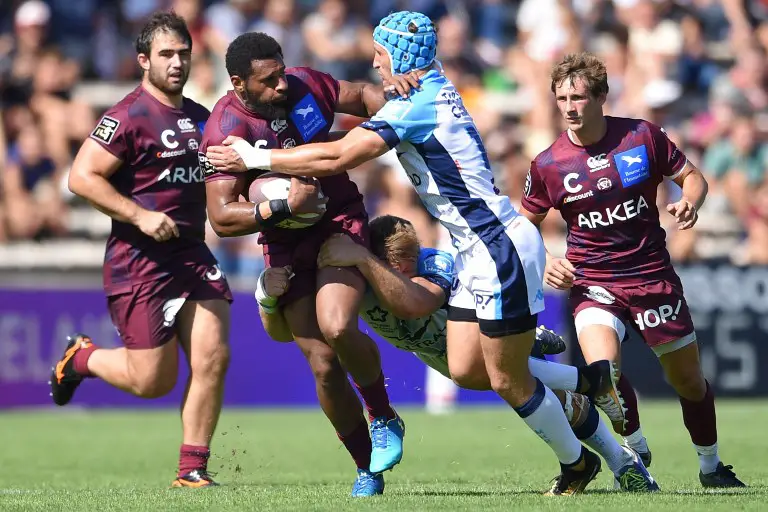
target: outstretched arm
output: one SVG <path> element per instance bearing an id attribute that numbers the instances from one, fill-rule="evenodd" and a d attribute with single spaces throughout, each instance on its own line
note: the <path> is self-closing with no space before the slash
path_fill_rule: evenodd
<path id="1" fill-rule="evenodd" d="M 262 169 L 291 175 L 313 177 L 322 177 L 340 174 L 386 153 L 390 148 L 385 140 L 375 133 L 364 128 L 356 127 L 342 138 L 333 142 L 308 144 L 289 149 L 261 149 L 258 145 L 252 146 L 243 139 L 235 138 L 225 141 L 235 149 L 248 169 Z M 206 155 L 211 164 L 217 169 L 221 166 L 226 169 L 228 164 L 227 148 L 209 147 Z"/>

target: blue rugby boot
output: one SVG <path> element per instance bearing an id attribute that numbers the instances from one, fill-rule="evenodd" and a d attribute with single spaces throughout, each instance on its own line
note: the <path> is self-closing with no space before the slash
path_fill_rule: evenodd
<path id="1" fill-rule="evenodd" d="M 405 425 L 401 418 L 396 414 L 395 418 L 387 420 L 383 417 L 375 418 L 370 425 L 370 431 L 372 443 L 371 463 L 369 469 L 371 473 L 380 473 L 384 471 L 390 470 L 401 461 L 403 453 L 403 440 L 405 433 Z"/>
<path id="2" fill-rule="evenodd" d="M 630 448 L 624 446 L 622 447 L 632 458 L 632 462 L 622 468 L 615 477 L 615 488 L 630 492 L 655 492 L 660 490 L 660 488 L 646 468 L 638 453 Z"/>
<path id="3" fill-rule="evenodd" d="M 357 469 L 357 477 L 354 483 L 351 494 L 352 497 L 368 497 L 383 494 L 385 484 L 383 476 L 381 473 L 375 474 L 363 469 Z"/>

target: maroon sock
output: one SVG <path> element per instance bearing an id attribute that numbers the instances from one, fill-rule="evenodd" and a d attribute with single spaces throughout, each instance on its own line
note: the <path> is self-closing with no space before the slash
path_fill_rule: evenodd
<path id="1" fill-rule="evenodd" d="M 88 360 L 94 351 L 101 348 L 91 343 L 88 347 L 78 350 L 73 357 L 73 367 L 76 373 L 83 377 L 94 377 L 88 368 Z"/>
<path id="2" fill-rule="evenodd" d="M 617 387 L 624 402 L 624 407 L 627 409 L 625 415 L 626 420 L 624 432 L 618 433 L 626 437 L 636 432 L 640 427 L 640 423 L 637 397 L 635 391 L 627 378 L 622 374 L 617 384 Z"/>
<path id="3" fill-rule="evenodd" d="M 372 445 L 368 429 L 368 424 L 363 420 L 352 432 L 346 435 L 342 435 L 337 432 L 338 437 L 354 460 L 359 469 L 369 470 L 372 449 Z"/>
<path id="4" fill-rule="evenodd" d="M 692 401 L 679 396 L 679 398 L 682 409 L 683 420 L 693 443 L 698 446 L 711 446 L 717 442 L 716 412 L 715 408 L 714 395 L 708 382 L 706 382 L 706 391 L 705 395 L 701 401 Z"/>
<path id="5" fill-rule="evenodd" d="M 180 477 L 194 470 L 207 470 L 207 464 L 210 454 L 210 449 L 205 446 L 198 446 L 182 444 L 180 450 L 178 476 Z"/>
<path id="6" fill-rule="evenodd" d="M 386 389 L 384 376 L 382 372 L 377 380 L 368 386 L 361 386 L 355 383 L 355 385 L 362 397 L 369 415 L 371 419 L 382 417 L 388 419 L 392 419 L 396 417 L 395 413 L 390 404 L 388 395 Z"/>

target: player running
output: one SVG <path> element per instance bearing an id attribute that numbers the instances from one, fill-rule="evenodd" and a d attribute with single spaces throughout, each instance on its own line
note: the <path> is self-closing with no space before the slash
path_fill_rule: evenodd
<path id="1" fill-rule="evenodd" d="M 568 289 L 581 349 L 587 361 L 607 359 L 618 362 L 626 324 L 633 325 L 659 359 L 667 380 L 679 395 L 685 425 L 699 457 L 701 484 L 705 487 L 744 487 L 731 468 L 719 460 L 714 395 L 702 372 L 694 328 L 679 279 L 670 262 L 656 204 L 657 187 L 666 178 L 682 188 L 682 199 L 667 206 L 682 231 L 693 227 L 708 190 L 704 177 L 658 126 L 643 120 L 603 116 L 602 108 L 608 92 L 607 69 L 599 59 L 587 53 L 569 55 L 553 68 L 551 88 L 568 129 L 532 162 L 526 182 L 522 213 L 538 226 L 552 207 L 560 211 L 568 227 L 566 259 L 548 257 L 545 282 L 558 289 Z M 628 411 L 624 433 L 626 441 L 650 463 L 650 452 L 639 428 L 636 395 L 623 375 L 618 386 Z"/>
<path id="2" fill-rule="evenodd" d="M 228 336 L 231 294 L 225 278 L 204 241 L 205 221 L 205 186 L 196 154 L 208 110 L 181 95 L 190 70 L 192 40 L 183 19 L 172 13 L 156 13 L 148 20 L 135 44 L 143 74 L 141 85 L 105 113 L 78 153 L 69 175 L 69 188 L 112 218 L 112 228 L 107 244 L 104 268 L 104 283 L 110 315 L 125 348 L 101 349 L 83 334 L 71 335 L 63 358 L 54 367 L 50 382 L 53 400 L 58 405 L 68 404 L 84 377 L 98 377 L 116 387 L 143 398 L 157 398 L 170 392 L 176 384 L 179 345 L 189 360 L 190 374 L 182 403 L 183 442 L 174 487 L 201 487 L 216 485 L 207 470 L 209 447 L 220 414 L 224 379 L 229 357 Z"/>
<path id="3" fill-rule="evenodd" d="M 371 221 L 371 252 L 344 235 L 336 235 L 323 244 L 318 261 L 319 266 L 355 266 L 366 277 L 369 287 L 360 306 L 360 316 L 385 340 L 396 347 L 413 353 L 426 364 L 450 378 L 446 349 L 447 302 L 454 279 L 454 261 L 450 253 L 421 247 L 414 228 L 406 219 L 384 215 Z M 619 445 L 605 424 L 600 419 L 596 409 L 582 393 L 595 394 L 608 379 L 609 365 L 598 362 L 588 367 L 578 368 L 545 361 L 540 354 L 554 354 L 565 350 L 565 342 L 553 332 L 542 328 L 536 328 L 536 343 L 529 364 L 532 373 L 552 388 L 563 406 L 576 436 L 603 456 L 614 474 L 617 487 L 627 491 L 656 491 L 658 487 L 635 452 Z M 278 298 L 293 286 L 289 269 L 277 267 L 265 270 L 260 278 L 256 294 L 263 323 L 269 335 L 279 341 L 292 341 L 292 335 L 277 304 Z M 477 390 L 492 390 L 485 367 L 477 366 L 475 374 L 465 376 L 457 382 L 461 387 Z M 359 468 L 356 486 L 374 486 L 382 493 L 384 488 L 384 477 Z"/>
<path id="4" fill-rule="evenodd" d="M 446 227 L 458 252 L 456 260 L 458 283 L 450 298 L 447 327 L 447 349 L 450 372 L 455 380 L 472 373 L 479 364 L 486 368 L 492 389 L 500 395 L 556 454 L 562 471 L 550 491 L 551 495 L 580 493 L 600 470 L 600 458 L 579 444 L 553 392 L 530 374 L 527 360 L 534 342 L 537 313 L 544 309 L 543 275 L 546 255 L 539 232 L 494 186 L 492 172 L 481 138 L 456 89 L 441 73 L 435 59 L 437 36 L 432 20 L 422 14 L 408 11 L 390 14 L 374 30 L 374 67 L 387 85 L 394 75 L 415 71 L 420 76 L 422 88 L 407 98 L 392 99 L 369 121 L 364 123 L 336 142 L 313 144 L 286 150 L 265 150 L 236 139 L 230 148 L 209 148 L 207 153 L 212 165 L 227 169 L 257 168 L 297 175 L 320 177 L 342 173 L 394 148 L 411 181 L 430 214 Z M 243 159 L 234 165 L 229 150 L 234 148 Z"/>
<path id="5" fill-rule="evenodd" d="M 238 36 L 227 49 L 226 64 L 234 89 L 218 101 L 207 124 L 200 150 L 201 167 L 207 168 L 208 211 L 211 224 L 219 236 L 239 236 L 259 232 L 267 267 L 292 266 L 295 286 L 280 299 L 290 328 L 313 371 L 319 402 L 345 446 L 359 466 L 379 472 L 392 468 L 402 458 L 404 425 L 390 405 L 376 343 L 358 329 L 357 310 L 365 289 L 365 281 L 356 270 L 331 268 L 317 270 L 316 261 L 321 244 L 333 233 L 345 233 L 361 244 L 368 244 L 368 218 L 357 186 L 344 174 L 319 180 L 327 199 L 319 199 L 317 185 L 293 179 L 291 194 L 286 201 L 267 201 L 256 204 L 238 199 L 243 195 L 247 199 L 250 184 L 259 173 L 239 174 L 214 172 L 205 157 L 205 149 L 233 135 L 254 142 L 263 138 L 269 147 L 291 147 L 314 141 L 326 141 L 337 111 L 367 118 L 385 103 L 383 88 L 335 80 L 329 75 L 305 67 L 285 68 L 279 44 L 267 34 L 253 32 Z M 299 230 L 281 229 L 276 225 L 294 213 L 325 211 L 323 219 L 313 226 Z M 371 419 L 370 432 L 358 398 L 347 378 L 349 371 L 364 401 Z"/>

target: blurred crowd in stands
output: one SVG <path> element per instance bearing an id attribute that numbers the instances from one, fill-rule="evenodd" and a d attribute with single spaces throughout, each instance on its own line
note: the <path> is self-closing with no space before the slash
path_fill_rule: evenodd
<path id="1" fill-rule="evenodd" d="M 610 76 L 607 114 L 648 119 L 661 125 L 710 180 L 710 194 L 695 231 L 677 232 L 664 212 L 670 251 L 677 262 L 726 257 L 738 264 L 768 264 L 768 138 L 768 0 L 156 0 L 2 0 L 0 10 L 0 248 L 33 239 L 44 246 L 54 241 L 87 239 L 102 245 L 108 229 L 95 211 L 78 202 L 66 189 L 66 175 L 74 152 L 93 127 L 101 112 L 134 87 L 139 76 L 133 43 L 138 28 L 152 11 L 172 8 L 187 20 L 194 40 L 192 73 L 184 94 L 211 108 L 230 85 L 222 62 L 228 42 L 245 31 L 266 31 L 282 44 L 287 65 L 308 65 L 345 80 L 376 80 L 371 72 L 372 26 L 391 11 L 409 9 L 427 13 L 439 26 L 439 57 L 446 75 L 456 84 L 485 141 L 500 189 L 518 203 L 530 160 L 552 142 L 562 128 L 549 87 L 549 68 L 565 53 L 588 49 L 604 59 Z M 364 193 L 371 216 L 392 213 L 414 219 L 427 245 L 445 245 L 443 233 L 428 218 L 394 158 L 387 156 L 351 173 Z M 219 241 L 213 234 L 210 239 L 226 271 L 252 275 L 263 265 L 255 237 Z M 553 211 L 542 229 L 548 245 L 563 248 L 565 224 Z M 680 193 L 673 183 L 660 190 L 660 205 Z M 338 119 L 340 127 L 352 127 L 359 119 Z"/>

